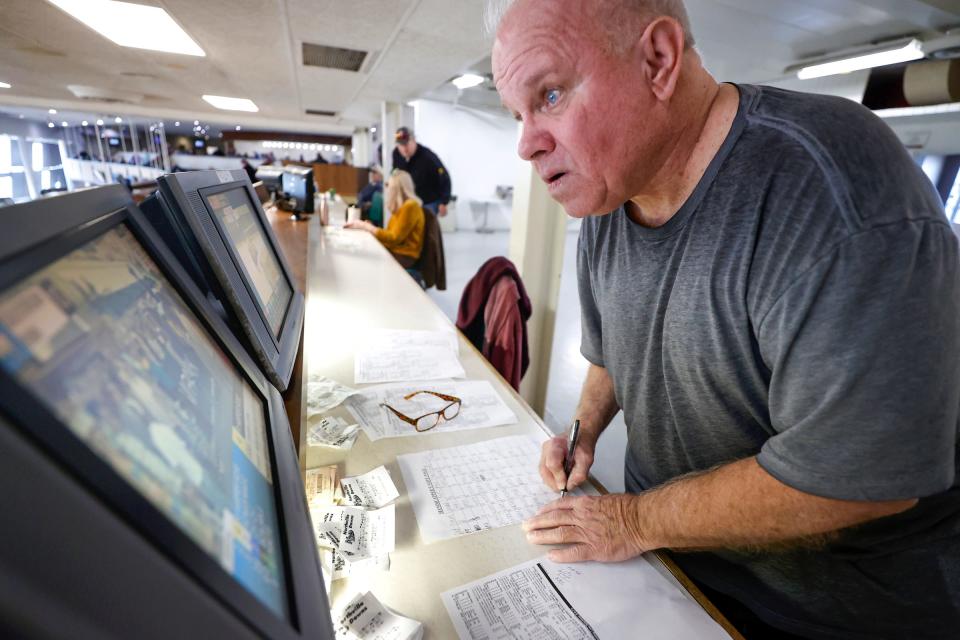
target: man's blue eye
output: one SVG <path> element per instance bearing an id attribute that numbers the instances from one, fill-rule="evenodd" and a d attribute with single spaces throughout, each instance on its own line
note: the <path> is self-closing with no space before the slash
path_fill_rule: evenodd
<path id="1" fill-rule="evenodd" d="M 559 100 L 560 96 L 560 92 L 556 89 L 552 89 L 547 92 L 545 96 L 546 102 L 551 106 L 555 106 Z"/>

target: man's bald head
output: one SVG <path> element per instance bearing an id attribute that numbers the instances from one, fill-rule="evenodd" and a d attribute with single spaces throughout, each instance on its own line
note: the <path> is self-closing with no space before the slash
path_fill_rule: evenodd
<path id="1" fill-rule="evenodd" d="M 683 0 L 566 0 L 567 3 L 585 3 L 590 6 L 586 13 L 598 16 L 599 26 L 608 39 L 610 50 L 619 51 L 629 46 L 630 34 L 637 35 L 646 25 L 657 17 L 665 16 L 677 20 L 683 28 L 686 47 L 690 48 L 696 45 L 690 22 Z M 525 0 L 487 0 L 485 15 L 485 22 L 488 33 L 493 36 L 499 28 L 502 20 L 514 6 Z"/>
<path id="2" fill-rule="evenodd" d="M 648 191 L 674 150 L 678 139 L 703 110 L 706 89 L 714 85 L 685 34 L 686 13 L 680 0 L 515 0 L 505 7 L 491 55 L 494 80 L 503 104 L 523 124 L 517 153 L 531 164 L 547 185 L 550 194 L 574 217 L 610 212 L 627 200 Z"/>

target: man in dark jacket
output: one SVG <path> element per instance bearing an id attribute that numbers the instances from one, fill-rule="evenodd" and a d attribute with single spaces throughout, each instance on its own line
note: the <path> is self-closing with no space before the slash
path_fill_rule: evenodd
<path id="1" fill-rule="evenodd" d="M 445 217 L 451 194 L 451 183 L 449 175 L 444 165 L 434 152 L 425 146 L 418 144 L 412 131 L 406 127 L 400 127 L 395 134 L 396 147 L 393 153 L 393 167 L 410 173 L 414 182 L 417 196 L 424 202 L 423 207 L 435 214 Z"/>

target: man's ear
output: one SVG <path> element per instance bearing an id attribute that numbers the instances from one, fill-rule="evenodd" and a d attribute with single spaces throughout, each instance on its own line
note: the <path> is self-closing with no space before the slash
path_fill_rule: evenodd
<path id="1" fill-rule="evenodd" d="M 661 16 L 652 21 L 647 27 L 641 37 L 639 51 L 650 88 L 659 101 L 666 102 L 673 96 L 678 81 L 685 48 L 685 39 L 683 29 L 678 21 L 668 16 Z"/>

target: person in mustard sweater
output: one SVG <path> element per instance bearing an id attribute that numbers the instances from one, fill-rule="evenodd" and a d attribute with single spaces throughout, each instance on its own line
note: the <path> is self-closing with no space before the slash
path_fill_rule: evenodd
<path id="1" fill-rule="evenodd" d="M 367 221 L 359 221 L 348 223 L 345 227 L 369 231 L 384 245 L 404 268 L 411 268 L 420 256 L 423 245 L 425 220 L 421 200 L 416 196 L 414 183 L 410 174 L 401 170 L 394 170 L 386 185 L 385 198 L 385 207 L 391 214 L 386 228 L 381 229 Z"/>

